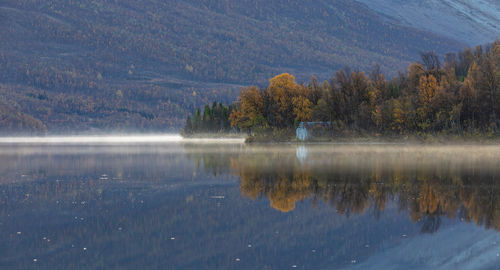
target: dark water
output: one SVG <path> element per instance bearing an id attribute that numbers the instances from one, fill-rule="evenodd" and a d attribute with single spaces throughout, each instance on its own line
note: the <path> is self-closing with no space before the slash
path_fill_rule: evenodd
<path id="1" fill-rule="evenodd" d="M 0 145 L 0 269 L 435 269 L 500 269 L 500 146 L 467 146 L 455 147 L 320 145 L 298 146 L 246 146 L 239 144 L 201 144 L 165 143 L 156 145 L 115 146 L 93 145 Z"/>

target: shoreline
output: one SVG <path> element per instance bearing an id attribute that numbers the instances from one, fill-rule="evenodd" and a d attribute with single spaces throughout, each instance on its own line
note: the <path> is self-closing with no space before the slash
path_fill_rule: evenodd
<path id="1" fill-rule="evenodd" d="M 182 136 L 186 139 L 219 139 L 223 140 L 232 139 L 243 139 L 245 144 L 252 145 L 280 144 L 309 145 L 329 144 L 346 145 L 465 145 L 496 145 L 500 144 L 500 136 L 482 135 L 473 136 L 455 135 L 450 135 L 400 136 L 377 136 L 327 137 L 315 138 L 303 141 L 293 138 L 289 139 L 280 137 L 266 136 L 244 136 L 233 135 L 227 136 L 223 134 L 198 134 L 200 135 Z"/>
<path id="2" fill-rule="evenodd" d="M 0 137 L 0 145 L 39 144 L 53 145 L 60 144 L 71 144 L 75 145 L 82 144 L 150 144 L 176 143 L 213 144 L 222 143 L 229 143 L 251 145 L 382 145 L 491 145 L 500 145 L 500 136 L 453 136 L 443 135 L 419 137 L 419 136 L 390 136 L 386 137 L 380 136 L 325 137 L 317 138 L 305 141 L 301 141 L 294 138 L 290 139 L 267 136 L 263 137 L 249 136 L 245 136 L 242 134 L 195 134 L 187 136 L 180 134 L 167 133 L 169 134 L 123 134 L 97 135 L 65 136 L 61 135 L 57 136 L 19 136 Z"/>

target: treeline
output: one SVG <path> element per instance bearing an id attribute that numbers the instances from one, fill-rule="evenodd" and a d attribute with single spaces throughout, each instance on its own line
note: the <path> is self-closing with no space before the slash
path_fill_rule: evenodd
<path id="1" fill-rule="evenodd" d="M 185 127 L 182 131 L 183 135 L 189 135 L 199 133 L 228 133 L 235 130 L 231 125 L 229 117 L 233 110 L 233 105 L 225 106 L 220 103 L 214 102 L 211 107 L 206 105 L 202 115 L 199 109 L 196 110 L 192 118 L 188 116 Z"/>
<path id="2" fill-rule="evenodd" d="M 230 116 L 231 125 L 251 134 L 276 133 L 294 129 L 300 121 L 316 121 L 331 122 L 331 135 L 373 134 L 390 135 L 459 134 L 497 134 L 499 129 L 500 101 L 500 39 L 490 45 L 470 48 L 458 53 L 448 53 L 444 58 L 444 64 L 435 52 L 421 53 L 421 61 L 410 65 L 408 71 L 388 80 L 376 65 L 369 74 L 347 69 L 339 70 L 331 79 L 320 84 L 314 76 L 308 84 L 297 84 L 293 75 L 281 74 L 271 79 L 268 87 L 262 88 L 253 86 L 243 89 Z"/>

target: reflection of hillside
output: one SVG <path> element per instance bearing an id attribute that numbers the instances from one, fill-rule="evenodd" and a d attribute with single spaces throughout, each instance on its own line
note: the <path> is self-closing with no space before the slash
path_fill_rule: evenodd
<path id="1" fill-rule="evenodd" d="M 120 181 L 124 179 L 145 182 L 158 182 L 170 178 L 181 178 L 192 173 L 193 169 L 192 163 L 187 163 L 184 156 L 179 154 L 182 148 L 178 146 L 134 146 L 88 146 L 84 147 L 74 146 L 2 146 L 0 157 L 0 184 L 7 184 L 18 181 L 20 177 L 24 181 L 46 179 L 52 180 L 81 179 L 97 180 L 104 174 L 108 176 L 108 181 Z"/>
<path id="2" fill-rule="evenodd" d="M 283 212 L 288 212 L 294 210 L 296 202 L 309 198 L 322 201 L 331 206 L 339 213 L 347 215 L 355 213 L 362 213 L 372 208 L 377 212 L 383 211 L 389 201 L 395 200 L 402 211 L 406 211 L 412 221 L 421 223 L 424 231 L 432 232 L 438 229 L 441 216 L 456 217 L 500 230 L 500 191 L 494 182 L 498 175 L 497 165 L 490 159 L 496 156 L 473 153 L 462 159 L 457 158 L 454 154 L 438 153 L 345 153 L 329 154 L 313 152 L 305 162 L 298 161 L 294 151 L 263 151 L 259 152 L 233 154 L 230 158 L 230 163 L 233 173 L 241 178 L 240 190 L 243 195 L 253 199 L 263 196 L 268 198 L 272 207 Z"/>
<path id="3" fill-rule="evenodd" d="M 220 144 L 208 144 L 204 145 L 196 144 L 184 144 L 183 147 L 187 158 L 193 162 L 195 172 L 202 170 L 203 172 L 212 174 L 216 176 L 226 173 L 226 174 L 230 172 L 230 161 L 232 157 L 237 156 L 242 147 L 242 144 L 230 144 L 226 145 Z"/>

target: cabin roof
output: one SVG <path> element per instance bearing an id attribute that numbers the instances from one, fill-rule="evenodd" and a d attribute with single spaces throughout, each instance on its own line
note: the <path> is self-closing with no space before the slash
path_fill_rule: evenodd
<path id="1" fill-rule="evenodd" d="M 299 128 L 303 127 L 304 128 L 309 128 L 317 126 L 331 126 L 332 124 L 332 122 L 301 122 L 300 121 Z"/>

